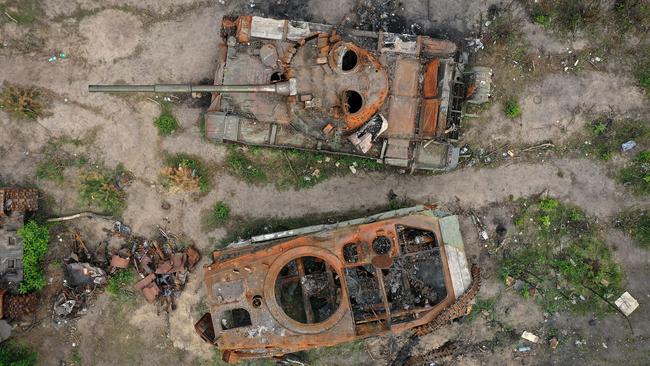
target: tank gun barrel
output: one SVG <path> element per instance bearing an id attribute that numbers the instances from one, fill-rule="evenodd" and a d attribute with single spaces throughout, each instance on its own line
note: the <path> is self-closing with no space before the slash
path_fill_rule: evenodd
<path id="1" fill-rule="evenodd" d="M 131 85 L 89 85 L 89 92 L 108 92 L 123 93 L 142 92 L 165 93 L 183 93 L 206 92 L 231 93 L 270 93 L 289 96 L 290 95 L 297 95 L 296 82 L 295 78 L 286 81 L 262 85 L 202 85 L 180 84 Z"/>

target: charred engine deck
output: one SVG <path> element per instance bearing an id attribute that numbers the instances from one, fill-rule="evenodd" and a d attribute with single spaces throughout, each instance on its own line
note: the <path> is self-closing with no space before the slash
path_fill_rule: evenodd
<path id="1" fill-rule="evenodd" d="M 322 24 L 247 16 L 223 19 L 222 32 L 225 44 L 220 45 L 215 85 L 257 85 L 290 81 L 293 88 L 289 96 L 269 93 L 215 93 L 206 118 L 206 134 L 212 140 L 284 148 L 292 148 L 371 158 L 386 164 L 413 169 L 442 170 L 453 169 L 457 163 L 459 150 L 450 143 L 459 138 L 463 104 L 468 98 L 466 83 L 474 79 L 458 59 L 457 46 L 451 42 L 427 37 L 336 28 Z"/>
<path id="2" fill-rule="evenodd" d="M 324 225 L 265 235 L 230 245 L 227 249 L 213 252 L 213 263 L 204 267 L 210 310 L 196 325 L 196 329 L 205 340 L 217 346 L 223 353 L 224 360 L 233 363 L 240 359 L 278 356 L 315 347 L 327 346 L 389 332 L 399 332 L 428 324 L 456 302 L 470 286 L 471 280 L 456 216 L 438 217 L 442 214 L 423 205 L 332 225 Z"/>

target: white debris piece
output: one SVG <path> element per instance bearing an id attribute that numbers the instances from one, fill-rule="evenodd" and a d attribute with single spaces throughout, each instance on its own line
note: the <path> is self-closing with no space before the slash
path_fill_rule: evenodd
<path id="1" fill-rule="evenodd" d="M 539 339 L 540 338 L 536 335 L 530 332 L 526 331 L 524 331 L 521 337 L 533 343 L 538 343 Z"/>
<path id="2" fill-rule="evenodd" d="M 639 305 L 638 301 L 628 292 L 624 292 L 615 302 L 616 306 L 628 317 Z"/>
<path id="3" fill-rule="evenodd" d="M 352 165 L 349 166 L 350 171 L 354 174 L 358 173 L 357 172 L 356 168 Z"/>

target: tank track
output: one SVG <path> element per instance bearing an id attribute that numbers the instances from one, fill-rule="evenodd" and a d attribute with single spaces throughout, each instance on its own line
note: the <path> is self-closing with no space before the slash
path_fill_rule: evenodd
<path id="1" fill-rule="evenodd" d="M 400 365 L 409 365 L 413 366 L 417 365 L 428 364 L 438 359 L 450 356 L 459 348 L 459 344 L 455 342 L 448 342 L 440 347 L 422 355 L 416 356 L 410 356 L 410 353 L 422 336 L 431 333 L 454 320 L 467 314 L 471 302 L 479 292 L 481 283 L 480 272 L 480 268 L 473 264 L 471 270 L 472 283 L 467 291 L 453 304 L 447 308 L 437 317 L 431 322 L 414 328 L 412 334 L 398 353 L 396 358 L 392 364 L 393 366 Z"/>
<path id="2" fill-rule="evenodd" d="M 439 360 L 446 357 L 452 356 L 456 351 L 460 347 L 458 343 L 450 341 L 444 344 L 438 348 L 421 355 L 409 357 L 404 364 L 406 366 L 414 366 L 427 365 L 431 364 L 435 360 Z"/>

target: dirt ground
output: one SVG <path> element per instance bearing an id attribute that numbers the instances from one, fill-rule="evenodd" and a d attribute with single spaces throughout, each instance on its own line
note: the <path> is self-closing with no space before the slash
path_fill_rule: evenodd
<path id="1" fill-rule="evenodd" d="M 0 82 L 45 89 L 52 101 L 46 115 L 33 122 L 18 122 L 0 110 L 0 182 L 6 185 L 36 186 L 45 193 L 52 216 L 74 213 L 83 208 L 78 197 L 78 181 L 75 168 L 66 169 L 64 184 L 35 178 L 38 164 L 45 159 L 44 148 L 49 141 L 60 137 L 81 138 L 93 133 L 93 140 L 85 149 L 93 164 L 114 168 L 120 163 L 136 177 L 126 191 L 129 199 L 120 218 L 137 232 L 148 236 L 162 223 L 173 232 L 182 233 L 206 254 L 227 234 L 223 228 L 204 232 L 201 214 L 219 200 L 226 202 L 234 214 L 245 218 L 290 217 L 367 210 L 384 205 L 391 189 L 398 197 L 418 202 L 437 202 L 453 210 L 476 209 L 494 234 L 497 222 L 513 222 L 502 202 L 543 192 L 580 207 L 588 214 L 605 223 L 624 208 L 647 207 L 650 200 L 635 196 L 615 181 L 614 169 L 623 163 L 619 158 L 608 164 L 585 157 L 565 156 L 514 161 L 491 168 L 470 167 L 439 175 L 411 175 L 365 171 L 332 178 L 309 189 L 280 191 L 272 184 L 246 184 L 223 170 L 227 148 L 202 140 L 199 125 L 202 108 L 192 101 L 175 104 L 174 113 L 183 128 L 171 137 L 161 137 L 152 122 L 160 113 L 159 104 L 145 98 L 88 93 L 87 84 L 136 83 L 198 83 L 213 76 L 221 16 L 228 14 L 257 14 L 355 26 L 359 24 L 353 0 L 260 1 L 249 0 L 43 0 L 38 3 L 37 22 L 19 25 L 0 14 Z M 509 347 L 498 352 L 466 351 L 448 363 L 460 365 L 574 364 L 578 365 L 643 364 L 650 362 L 650 282 L 650 253 L 634 245 L 626 233 L 608 229 L 606 239 L 626 273 L 625 288 L 639 300 L 640 308 L 631 315 L 632 331 L 624 318 L 615 314 L 602 318 L 564 314 L 547 318 L 536 304 L 507 289 L 497 275 L 495 261 L 478 240 L 476 229 L 467 216 L 462 217 L 462 229 L 470 259 L 482 265 L 486 274 L 479 297 L 498 297 L 495 310 L 500 320 L 519 332 L 539 330 L 550 322 L 562 332 L 564 342 L 556 351 L 544 346 L 523 354 Z M 47 318 L 19 337 L 37 349 L 42 365 L 59 365 L 79 356 L 81 364 L 106 365 L 131 364 L 213 364 L 214 351 L 194 334 L 193 324 L 198 318 L 205 294 L 199 270 L 192 274 L 174 313 L 157 315 L 155 307 L 144 302 L 122 306 L 101 294 L 86 314 L 70 326 L 58 328 Z M 635 85 L 630 73 L 613 59 L 603 61 L 603 67 L 576 72 L 550 72 L 527 84 L 521 95 L 522 117 L 515 122 L 504 117 L 499 100 L 470 120 L 461 143 L 483 145 L 505 143 L 534 145 L 548 140 L 560 144 L 572 138 L 594 114 L 606 113 L 620 117 L 648 118 L 649 98 Z M 489 0 L 413 0 L 395 9 L 393 27 L 462 41 L 474 37 L 490 6 L 507 3 Z M 158 183 L 165 155 L 180 152 L 198 155 L 210 166 L 215 186 L 208 194 L 170 193 Z M 495 333 L 482 317 L 472 323 L 457 322 L 421 340 L 418 350 L 430 349 L 458 336 L 475 344 L 493 338 Z M 579 37 L 561 42 L 540 26 L 527 22 L 523 28 L 531 50 L 558 55 L 585 47 L 586 40 Z M 385 364 L 378 355 L 392 340 L 374 339 L 354 358 L 323 355 L 321 364 Z M 100 240 L 101 233 L 93 222 L 84 220 L 71 224 L 83 231 L 88 241 Z M 47 58 L 65 51 L 66 57 L 49 63 Z M 0 0 L 11 7 L 17 2 Z"/>

